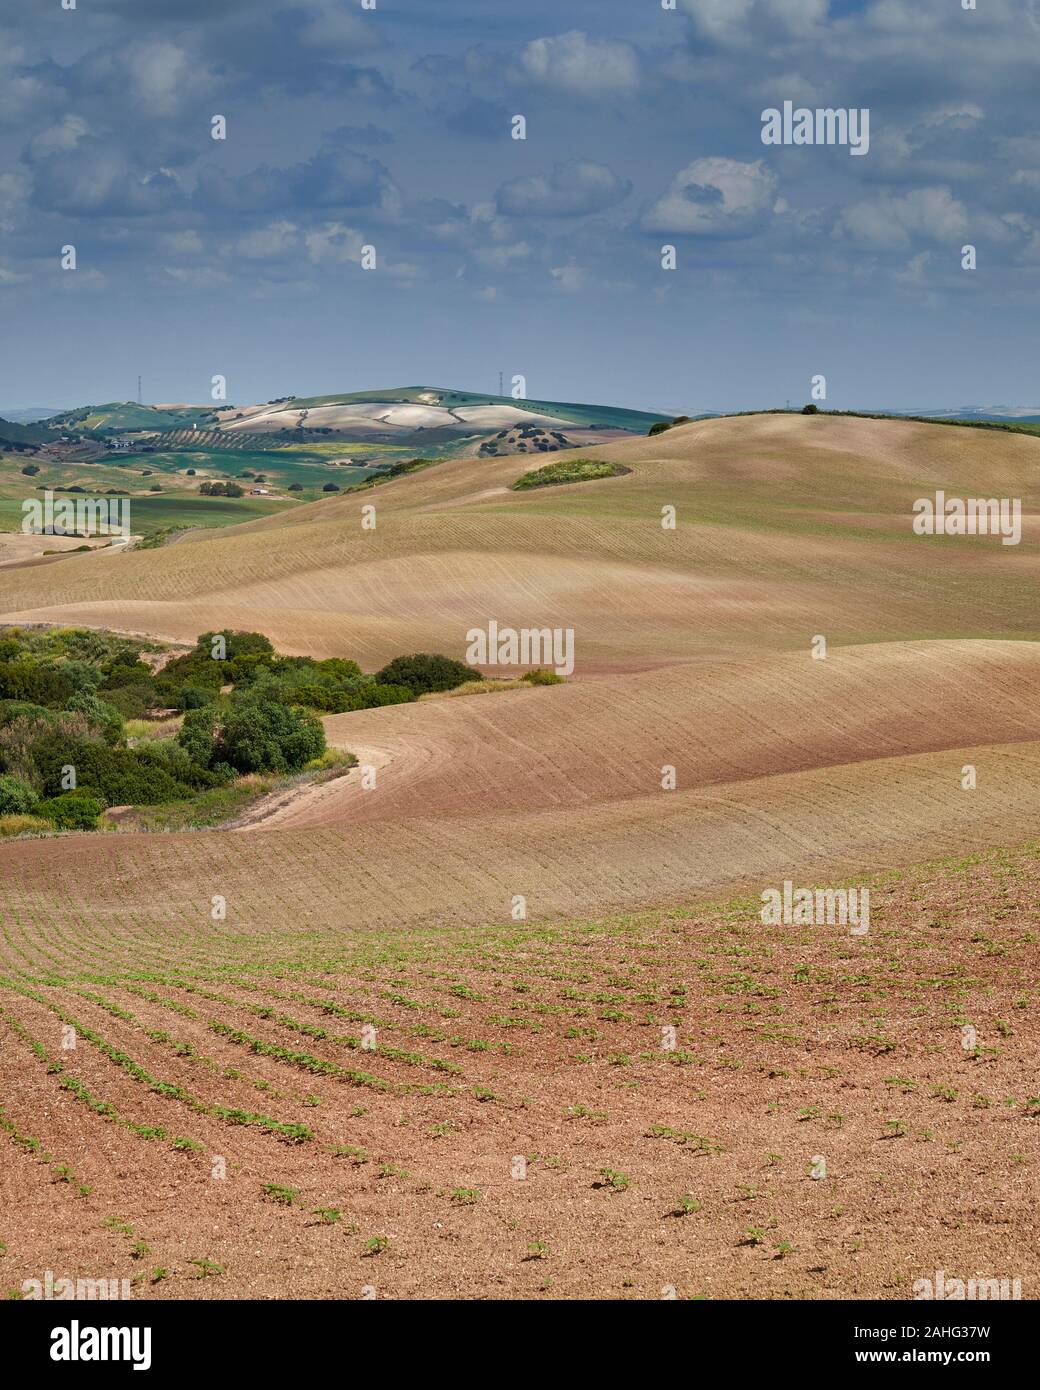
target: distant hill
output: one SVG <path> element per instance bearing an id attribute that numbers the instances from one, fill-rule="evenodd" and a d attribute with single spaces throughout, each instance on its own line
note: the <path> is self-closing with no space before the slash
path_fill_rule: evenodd
<path id="1" fill-rule="evenodd" d="M 29 424 L 50 418 L 60 413 L 59 408 L 55 407 L 32 406 L 19 409 L 0 409 L 0 417 L 10 423 Z"/>
<path id="2" fill-rule="evenodd" d="M 887 410 L 883 413 L 905 417 L 910 415 L 926 418 L 983 422 L 987 421 L 1026 424 L 1040 423 L 1040 405 L 1015 407 L 1001 405 L 997 406 L 961 406 L 945 409 Z"/>
<path id="3" fill-rule="evenodd" d="M 189 428 L 195 423 L 214 422 L 216 409 L 212 406 L 170 405 L 145 405 L 127 401 L 83 406 L 72 410 L 62 411 L 47 419 L 45 423 L 55 432 L 70 430 L 110 433 L 142 431 L 160 431 Z"/>
<path id="4" fill-rule="evenodd" d="M 54 434 L 46 428 L 36 424 L 23 424 L 0 417 L 0 448 L 7 446 L 21 447 L 28 446 L 37 446 L 48 442 L 54 438 Z"/>
<path id="5" fill-rule="evenodd" d="M 409 451 L 427 456 L 477 455 L 484 443 L 514 430 L 552 431 L 538 447 L 545 451 L 595 445 L 629 434 L 645 435 L 653 423 L 671 418 L 652 412 L 595 404 L 530 400 L 435 387 L 412 386 L 305 397 L 287 396 L 253 404 L 141 404 L 131 401 L 86 405 L 25 424 L 12 421 L 0 430 L 0 441 L 15 445 L 55 443 L 65 433 L 102 443 L 119 441 L 121 447 L 144 445 L 159 448 L 191 449 L 195 432 L 210 450 L 249 448 L 260 451 L 294 445 L 331 447 L 338 443 Z"/>

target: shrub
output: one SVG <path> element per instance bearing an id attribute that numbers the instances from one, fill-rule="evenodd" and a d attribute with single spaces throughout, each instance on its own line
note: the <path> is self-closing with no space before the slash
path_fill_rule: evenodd
<path id="1" fill-rule="evenodd" d="M 63 794 L 48 800 L 41 801 L 36 808 L 38 816 L 52 822 L 60 829 L 78 829 L 87 830 L 94 829 L 98 818 L 104 808 L 101 802 L 95 798 L 77 791 Z"/>
<path id="2" fill-rule="evenodd" d="M 81 691 L 72 697 L 66 706 L 68 710 L 84 714 L 108 744 L 115 745 L 122 740 L 124 733 L 124 721 L 121 712 L 112 704 L 95 695 Z"/>
<path id="3" fill-rule="evenodd" d="M 0 699 L 17 700 L 45 706 L 62 707 L 74 692 L 74 685 L 58 668 L 38 665 L 32 661 L 22 661 L 0 662 Z"/>
<path id="4" fill-rule="evenodd" d="M 0 774 L 0 815 L 17 815 L 31 813 L 39 798 L 33 788 L 20 778 L 7 774 Z"/>
<path id="5" fill-rule="evenodd" d="M 24 466 L 21 470 L 21 474 L 28 476 L 35 476 L 39 474 L 40 470 L 38 465 L 31 463 Z"/>
<path id="6" fill-rule="evenodd" d="M 142 719 L 150 707 L 157 702 L 156 684 L 150 680 L 146 682 L 129 684 L 103 692 L 105 703 L 113 708 L 124 719 Z"/>
<path id="7" fill-rule="evenodd" d="M 288 491 L 299 492 L 303 490 L 302 484 L 298 483 L 293 483 L 288 486 Z"/>
<path id="8" fill-rule="evenodd" d="M 552 685 L 560 683 L 564 683 L 563 678 L 554 671 L 546 668 L 537 668 L 524 674 L 521 680 L 532 685 Z"/>
<path id="9" fill-rule="evenodd" d="M 819 413 L 819 407 L 815 404 L 808 404 L 802 408 L 802 414 L 815 414 Z"/>
<path id="10" fill-rule="evenodd" d="M 632 470 L 620 464 L 596 460 L 567 458 L 523 474 L 512 486 L 512 490 L 524 490 L 546 486 L 597 480 L 627 474 Z"/>
<path id="11" fill-rule="evenodd" d="M 331 482 L 324 485 L 322 491 L 325 493 L 330 493 L 339 492 L 340 490 L 339 486 Z"/>
<path id="12" fill-rule="evenodd" d="M 185 711 L 189 711 L 202 708 L 212 702 L 213 694 L 209 691 L 200 689 L 194 686 L 186 685 L 181 690 L 175 702 L 176 707 Z"/>
<path id="13" fill-rule="evenodd" d="M 103 805 L 132 804 L 154 805 L 185 798 L 192 788 L 173 777 L 164 767 L 153 760 L 141 757 L 136 750 L 112 747 L 85 739 L 68 739 L 59 731 L 49 732 L 34 745 L 33 758 L 42 779 L 44 792 L 56 798 L 62 791 L 63 768 L 70 765 L 75 768 L 77 791 L 97 797 Z"/>
<path id="14" fill-rule="evenodd" d="M 212 766 L 215 746 L 214 728 L 215 712 L 212 708 L 203 707 L 187 713 L 177 737 L 177 743 L 195 763 L 202 767 Z"/>
<path id="15" fill-rule="evenodd" d="M 221 709 L 214 706 L 194 711 L 187 715 L 177 741 L 194 760 L 217 770 L 223 764 L 241 773 L 297 770 L 326 751 L 324 728 L 314 716 L 274 700 L 257 698 Z"/>
<path id="16" fill-rule="evenodd" d="M 654 436 L 662 433 L 672 428 L 671 423 L 662 421 L 653 424 L 648 431 L 648 436 Z"/>
<path id="17" fill-rule="evenodd" d="M 382 685 L 397 685 L 406 687 L 415 695 L 452 689 L 465 682 L 480 678 L 480 673 L 463 663 L 438 654 L 419 653 L 395 658 L 376 675 L 375 680 Z"/>
<path id="18" fill-rule="evenodd" d="M 324 730 L 319 721 L 309 714 L 272 701 L 258 700 L 230 710 L 222 722 L 217 739 L 216 756 L 241 772 L 281 771 L 298 769 L 324 752 L 326 744 Z"/>

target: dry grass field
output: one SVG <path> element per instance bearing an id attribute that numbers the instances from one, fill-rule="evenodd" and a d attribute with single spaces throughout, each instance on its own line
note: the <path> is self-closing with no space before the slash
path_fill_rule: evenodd
<path id="1" fill-rule="evenodd" d="M 0 1289 L 44 1273 L 134 1278 L 134 1297 L 501 1298 L 909 1298 L 912 1280 L 934 1274 L 1018 1276 L 1032 1298 L 1040 1275 L 1034 1215 L 1040 1117 L 1037 1044 L 1040 802 L 1040 441 L 1015 434 L 883 420 L 775 415 L 708 421 L 589 451 L 632 470 L 616 478 L 515 494 L 509 484 L 543 458 L 454 459 L 388 484 L 158 549 L 0 569 L 0 621 L 84 624 L 184 642 L 222 626 L 265 632 L 283 652 L 356 658 L 367 671 L 406 651 L 464 656 L 469 628 L 499 625 L 574 629 L 575 674 L 566 684 L 446 698 L 328 717 L 327 739 L 360 759 L 349 775 L 272 800 L 235 831 L 28 838 L 0 845 L 0 1126 L 5 1130 Z M 1023 541 L 912 535 L 911 503 L 940 489 L 952 496 L 1022 498 Z M 760 894 L 785 883 L 871 888 L 871 929 L 763 924 Z"/>

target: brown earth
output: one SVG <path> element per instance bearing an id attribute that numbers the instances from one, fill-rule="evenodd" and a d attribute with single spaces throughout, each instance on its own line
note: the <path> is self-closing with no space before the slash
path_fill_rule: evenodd
<path id="1" fill-rule="evenodd" d="M 0 1119 L 50 1156 L 6 1145 L 0 1278 L 6 1288 L 34 1276 L 131 1278 L 135 1298 L 671 1298 L 911 1298 L 913 1281 L 943 1268 L 948 1276 L 1021 1278 L 1024 1297 L 1035 1296 L 1040 1268 L 1036 1243 L 1038 846 L 894 874 L 873 884 L 871 933 L 858 939 L 837 928 L 763 927 L 753 901 L 574 926 L 347 937 L 328 928 L 314 936 L 286 923 L 267 938 L 270 959 L 289 952 L 293 968 L 255 974 L 256 956 L 230 926 L 199 925 L 177 940 L 144 929 L 137 938 L 134 985 L 106 978 L 105 923 L 96 920 L 63 947 L 53 933 L 32 933 L 69 977 L 63 986 L 11 980 L 0 1021 Z M 218 1104 L 308 1128 L 299 1143 L 207 1113 Z M 104 1119 L 60 1083 L 72 1078 L 118 1114 Z M 9 1019 L 65 1066 L 50 1074 Z M 62 1051 L 59 1012 L 79 1028 L 75 1049 Z M 100 1051 L 104 1044 L 150 1075 L 152 1086 Z M 155 1093 L 158 1083 L 183 1087 L 193 1104 Z M 358 1046 L 365 1022 L 375 1029 L 373 1051 Z M 178 1136 L 201 1147 L 171 1152 Z"/>
<path id="2" fill-rule="evenodd" d="M 265 631 L 283 651 L 356 657 L 368 670 L 407 650 L 464 655 L 467 629 L 488 623 L 574 628 L 577 677 L 566 684 L 423 702 L 327 718 L 328 741 L 359 756 L 351 774 L 271 803 L 237 833 L 69 835 L 0 845 L 0 1124 L 7 1125 L 0 1277 L 9 1288 L 44 1273 L 137 1278 L 136 1297 L 393 1297 L 824 1297 L 906 1297 L 919 1276 L 1018 1276 L 1036 1297 L 1037 848 L 1040 831 L 1040 646 L 1036 643 L 1040 442 L 1024 436 L 887 421 L 769 416 L 696 424 L 593 451 L 633 469 L 627 476 L 522 495 L 508 485 L 537 459 L 456 460 L 380 487 L 156 550 L 4 570 L 1 620 L 97 624 L 180 641 L 225 626 Z M 910 503 L 941 487 L 951 495 L 1023 497 L 1023 543 L 912 536 Z M 871 930 L 763 926 L 757 912 L 764 888 L 840 885 L 870 876 Z M 361 506 L 376 505 L 377 530 L 361 531 Z M 77 1030 L 75 1051 L 62 1051 L 62 1021 Z M 677 530 L 660 527 L 664 506 L 677 507 Z M 826 1158 L 826 1179 L 808 1175 L 814 1154 Z M 677 1027 L 677 1051 L 660 1046 L 665 1026 Z M 366 1022 L 376 1029 L 376 1050 L 359 1046 Z"/>

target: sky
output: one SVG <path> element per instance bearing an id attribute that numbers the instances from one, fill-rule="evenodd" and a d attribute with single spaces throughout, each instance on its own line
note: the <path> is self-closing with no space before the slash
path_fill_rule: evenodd
<path id="1" fill-rule="evenodd" d="M 523 376 L 527 396 L 696 414 L 808 402 L 813 377 L 824 376 L 828 408 L 915 408 L 1036 403 L 1040 241 L 1040 0 L 816 0 L 145 0 L 20 0 L 0 23 L 0 407 L 67 406 L 135 398 L 140 373 L 145 401 L 208 403 L 214 375 L 226 377 L 229 403 L 416 384 L 490 392 Z M 847 145 L 763 143 L 763 112 L 785 105 L 869 111 L 869 149 L 856 156 Z M 74 247 L 75 269 L 62 268 L 64 247 Z"/>

